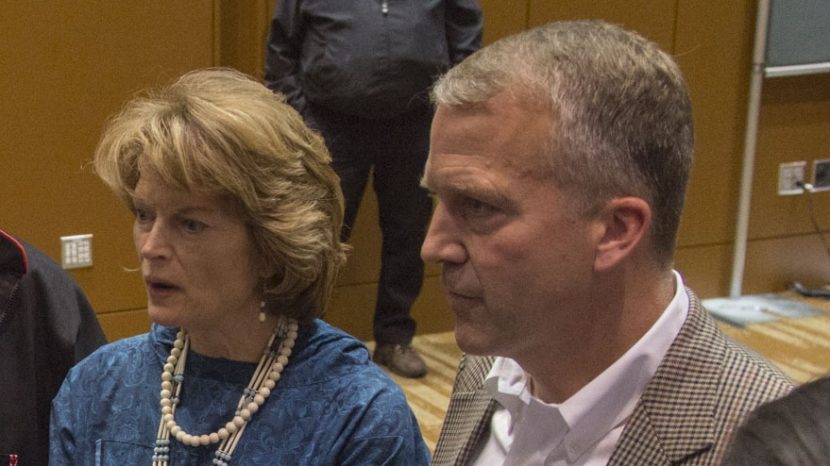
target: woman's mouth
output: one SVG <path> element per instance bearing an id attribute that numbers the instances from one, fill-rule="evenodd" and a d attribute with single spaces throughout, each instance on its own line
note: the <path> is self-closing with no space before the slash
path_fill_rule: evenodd
<path id="1" fill-rule="evenodd" d="M 158 300 L 169 296 L 179 290 L 179 287 L 171 282 L 165 280 L 150 278 L 146 278 L 145 283 L 148 294 L 151 300 Z"/>

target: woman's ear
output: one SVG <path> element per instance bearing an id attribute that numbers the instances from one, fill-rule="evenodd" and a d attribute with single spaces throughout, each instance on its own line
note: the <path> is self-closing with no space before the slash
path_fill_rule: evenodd
<path id="1" fill-rule="evenodd" d="M 258 254 L 255 265 L 258 275 L 263 282 L 272 278 L 280 272 L 278 266 L 267 259 L 268 256 L 265 254 Z"/>
<path id="2" fill-rule="evenodd" d="M 594 270 L 599 272 L 611 269 L 620 264 L 634 252 L 646 236 L 650 228 L 652 213 L 650 205 L 643 199 L 638 197 L 622 197 L 610 199 L 601 213 L 599 220 L 604 228 L 604 232 L 596 247 L 596 252 L 594 262 Z"/>
<path id="3" fill-rule="evenodd" d="M 278 282 L 282 280 L 281 272 L 276 265 L 271 264 L 267 264 L 263 262 L 259 269 L 259 274 L 260 278 L 264 281 L 270 281 L 275 280 Z"/>

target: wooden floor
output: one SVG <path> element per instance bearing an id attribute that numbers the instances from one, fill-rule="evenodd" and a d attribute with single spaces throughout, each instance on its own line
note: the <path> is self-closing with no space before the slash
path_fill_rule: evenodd
<path id="1" fill-rule="evenodd" d="M 760 353 L 780 368 L 796 382 L 803 383 L 830 373 L 830 301 L 816 298 L 803 298 L 789 292 L 782 295 L 787 298 L 808 303 L 818 309 L 824 311 L 824 315 L 797 319 L 780 319 L 771 323 L 758 324 L 740 328 L 725 324 L 720 325 L 724 332 L 749 347 Z"/>
<path id="2" fill-rule="evenodd" d="M 798 319 L 786 319 L 740 328 L 724 323 L 720 324 L 725 333 L 763 355 L 775 364 L 796 382 L 803 383 L 830 373 L 830 302 L 820 299 L 805 299 L 788 294 L 789 298 L 805 301 L 825 312 L 823 316 Z M 421 379 L 407 379 L 390 374 L 403 389 L 418 420 L 426 442 L 430 450 L 434 449 L 448 403 L 455 372 L 461 353 L 455 342 L 452 331 L 438 334 L 421 335 L 414 338 L 413 345 L 424 358 L 429 369 L 427 376 Z"/>
<path id="3" fill-rule="evenodd" d="M 413 341 L 413 346 L 423 357 L 428 367 L 428 372 L 425 377 L 418 379 L 408 379 L 389 373 L 392 377 L 403 389 L 418 421 L 427 446 L 433 451 L 438 438 L 445 413 L 449 403 L 449 399 L 458 363 L 462 354 L 455 341 L 453 332 L 441 333 L 416 336 Z M 368 342 L 367 346 L 373 349 L 373 344 Z"/>

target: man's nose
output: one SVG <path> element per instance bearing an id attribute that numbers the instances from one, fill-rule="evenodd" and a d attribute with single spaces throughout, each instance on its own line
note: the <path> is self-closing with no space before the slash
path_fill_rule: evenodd
<path id="1" fill-rule="evenodd" d="M 460 263 L 466 261 L 466 251 L 463 245 L 455 220 L 450 213 L 445 207 L 443 203 L 439 201 L 436 206 L 423 244 L 421 250 L 421 255 L 425 262 L 439 262 Z"/>

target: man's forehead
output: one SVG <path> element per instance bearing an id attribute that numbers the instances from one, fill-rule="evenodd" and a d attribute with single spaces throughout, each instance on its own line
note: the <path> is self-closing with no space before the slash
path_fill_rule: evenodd
<path id="1" fill-rule="evenodd" d="M 519 163 L 502 154 L 493 154 L 488 157 L 479 157 L 474 155 L 460 154 L 430 154 L 421 182 L 423 187 L 437 193 L 442 192 L 470 193 L 485 190 L 507 190 L 513 183 L 545 182 L 552 181 L 551 176 L 541 174 L 548 174 L 549 170 L 540 170 L 528 163 Z"/>
<path id="2" fill-rule="evenodd" d="M 490 134 L 470 135 L 476 139 L 476 146 L 482 149 L 455 152 L 431 150 L 426 161 L 422 185 L 429 186 L 436 182 L 433 178 L 437 176 L 445 178 L 449 175 L 452 179 L 474 177 L 478 174 L 491 173 L 495 172 L 518 180 L 529 179 L 539 180 L 551 178 L 552 170 L 556 168 L 549 150 L 550 145 L 545 141 L 537 141 L 538 145 L 530 150 L 514 150 L 510 147 L 488 145 Z"/>

